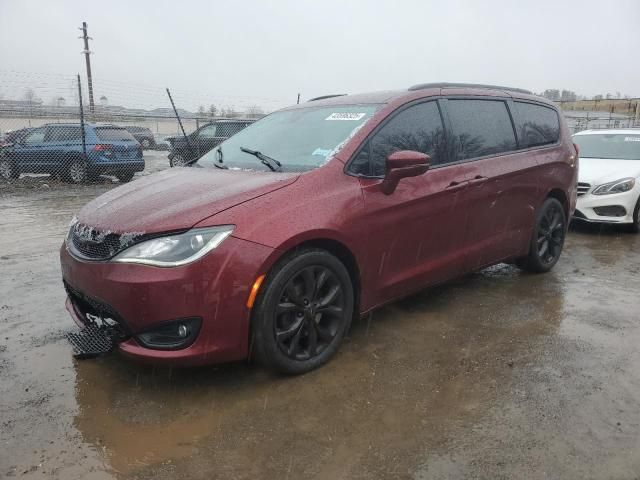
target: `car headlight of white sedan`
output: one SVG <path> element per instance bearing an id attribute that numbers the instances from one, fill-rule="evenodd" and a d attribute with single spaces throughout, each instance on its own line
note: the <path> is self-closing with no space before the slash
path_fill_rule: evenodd
<path id="1" fill-rule="evenodd" d="M 627 192 L 633 188 L 635 184 L 635 178 L 624 178 L 618 180 L 597 186 L 592 192 L 593 195 L 603 195 Z"/>

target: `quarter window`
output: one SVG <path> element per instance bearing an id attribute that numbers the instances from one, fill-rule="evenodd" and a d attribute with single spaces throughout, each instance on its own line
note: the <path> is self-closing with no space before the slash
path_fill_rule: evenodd
<path id="1" fill-rule="evenodd" d="M 201 138 L 215 138 L 216 134 L 216 126 L 214 125 L 209 125 L 211 126 L 204 127 L 201 129 L 198 135 Z"/>
<path id="2" fill-rule="evenodd" d="M 516 149 L 516 140 L 508 110 L 504 101 L 484 100 L 455 99 L 447 101 L 447 109 L 452 127 L 451 143 L 452 159 L 456 161 L 508 152 Z"/>
<path id="3" fill-rule="evenodd" d="M 384 176 L 386 172 L 386 159 L 388 155 L 396 151 L 405 150 L 419 151 L 430 156 L 432 165 L 440 164 L 446 157 L 446 147 L 441 116 L 436 101 L 431 101 L 412 106 L 398 113 L 371 138 L 354 160 L 351 169 L 352 173 L 368 176 Z"/>
<path id="4" fill-rule="evenodd" d="M 522 102 L 514 102 L 516 115 L 516 127 L 521 148 L 526 148 L 556 143 L 559 139 L 560 129 L 558 115 L 556 111 L 550 108 L 534 104 Z"/>

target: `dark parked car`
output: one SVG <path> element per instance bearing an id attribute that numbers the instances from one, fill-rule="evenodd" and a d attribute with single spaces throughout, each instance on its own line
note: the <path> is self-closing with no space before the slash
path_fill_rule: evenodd
<path id="1" fill-rule="evenodd" d="M 82 128 L 80 124 L 52 124 L 32 129 L 14 143 L 3 148 L 0 158 L 0 177 L 7 179 L 18 178 L 21 173 L 47 173 L 62 176 L 65 180 L 75 183 L 81 183 L 96 177 L 101 174 L 113 174 L 122 182 L 130 181 L 135 172 L 144 170 L 145 165 L 140 144 L 123 127 L 87 123 L 84 127 L 85 142 L 83 146 Z"/>
<path id="2" fill-rule="evenodd" d="M 398 91 L 336 97 L 297 105 L 271 114 L 233 136 L 201 158 L 193 168 L 162 172 L 112 190 L 86 205 L 74 220 L 60 252 L 69 313 L 86 330 L 72 338 L 80 352 L 89 341 L 114 341 L 125 355 L 157 363 L 191 365 L 244 359 L 252 353 L 269 366 L 288 373 L 303 373 L 323 364 L 336 353 L 353 319 L 419 290 L 500 262 L 512 262 L 531 272 L 548 272 L 560 258 L 568 223 L 576 204 L 577 153 L 562 115 L 551 102 L 518 89 L 448 84 L 425 84 Z"/>
<path id="3" fill-rule="evenodd" d="M 145 149 L 154 148 L 156 143 L 154 135 L 150 129 L 145 127 L 131 126 L 124 127 L 141 145 Z"/>
<path id="4" fill-rule="evenodd" d="M 17 142 L 28 133 L 33 129 L 30 127 L 5 132 L 0 138 L 0 147 L 9 145 Z"/>
<path id="5" fill-rule="evenodd" d="M 168 156 L 171 167 L 185 166 L 197 159 L 228 138 L 250 125 L 255 120 L 219 120 L 205 125 L 188 135 L 186 140 L 184 136 L 176 136 L 168 139 L 171 145 L 170 152 Z"/>

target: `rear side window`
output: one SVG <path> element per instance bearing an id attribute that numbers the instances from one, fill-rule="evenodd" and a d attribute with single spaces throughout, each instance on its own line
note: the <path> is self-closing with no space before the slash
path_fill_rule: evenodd
<path id="1" fill-rule="evenodd" d="M 555 143 L 559 140 L 560 128 L 559 121 L 557 112 L 550 108 L 534 104 L 514 101 L 516 116 L 516 128 L 521 148 L 526 148 L 551 144 Z"/>
<path id="2" fill-rule="evenodd" d="M 53 126 L 48 129 L 46 141 L 53 142 L 63 142 L 80 141 L 82 138 L 82 134 L 81 127 L 59 127 Z"/>
<path id="3" fill-rule="evenodd" d="M 441 163 L 446 157 L 446 147 L 441 116 L 436 101 L 432 101 L 412 106 L 402 111 L 389 120 L 367 143 L 354 160 L 350 168 L 351 173 L 368 176 L 384 176 L 386 172 L 386 159 L 389 154 L 402 150 L 411 150 L 425 153 L 431 157 L 432 166 Z"/>
<path id="4" fill-rule="evenodd" d="M 455 161 L 491 155 L 516 150 L 516 140 L 508 110 L 504 101 L 487 100 L 451 99 L 447 103 L 447 108 L 452 127 L 451 143 L 452 155 L 452 160 Z"/>
<path id="5" fill-rule="evenodd" d="M 96 133 L 99 140 L 104 141 L 135 141 L 134 137 L 124 128 L 110 127 L 96 127 Z"/>

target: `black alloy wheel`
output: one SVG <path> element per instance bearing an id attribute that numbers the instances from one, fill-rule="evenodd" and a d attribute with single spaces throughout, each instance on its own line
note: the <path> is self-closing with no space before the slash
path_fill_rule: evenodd
<path id="1" fill-rule="evenodd" d="M 274 334 L 280 350 L 288 357 L 295 360 L 307 360 L 316 356 L 328 347 L 335 338 L 340 325 L 344 322 L 344 303 L 342 287 L 336 276 L 327 268 L 323 266 L 309 266 L 296 273 L 286 284 L 276 308 L 276 318 L 274 324 Z"/>
<path id="2" fill-rule="evenodd" d="M 525 270 L 538 273 L 542 273 L 547 272 L 552 269 L 559 259 L 563 249 L 567 228 L 566 214 L 563 206 L 556 198 L 547 198 L 537 213 L 531 241 L 529 254 L 525 257 L 520 259 L 516 262 L 519 266 Z"/>
<path id="3" fill-rule="evenodd" d="M 346 268 L 337 258 L 326 251 L 318 249 L 305 249 L 285 257 L 275 265 L 262 286 L 252 314 L 252 325 L 253 341 L 258 358 L 268 366 L 283 373 L 294 374 L 304 373 L 318 367 L 328 361 L 338 349 L 350 325 L 354 310 L 354 293 L 350 276 Z"/>

